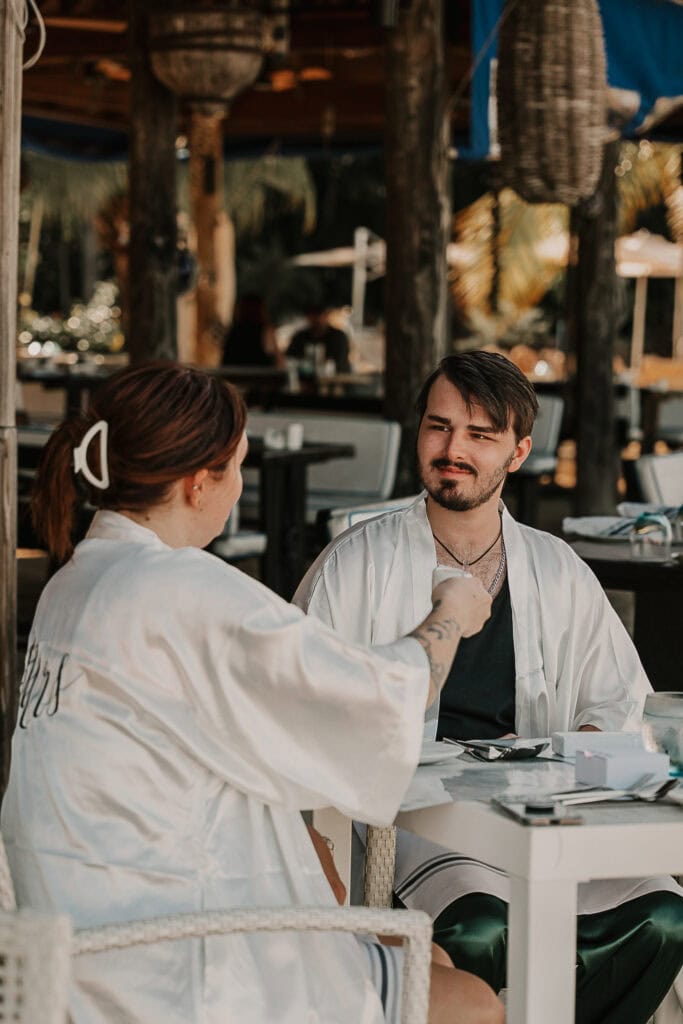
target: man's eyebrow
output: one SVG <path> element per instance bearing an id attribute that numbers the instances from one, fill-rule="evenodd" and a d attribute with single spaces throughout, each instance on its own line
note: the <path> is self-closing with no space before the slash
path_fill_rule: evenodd
<path id="1" fill-rule="evenodd" d="M 479 426 L 475 424 L 468 424 L 467 429 L 471 432 L 494 434 L 497 434 L 501 432 L 495 427 L 493 426 Z"/>
<path id="2" fill-rule="evenodd" d="M 491 434 L 499 434 L 500 432 L 496 427 L 489 425 L 488 426 L 472 424 L 468 424 L 467 429 L 471 432 Z M 425 418 L 430 421 L 449 426 L 451 425 L 451 420 L 448 418 L 434 414 L 428 413 Z"/>

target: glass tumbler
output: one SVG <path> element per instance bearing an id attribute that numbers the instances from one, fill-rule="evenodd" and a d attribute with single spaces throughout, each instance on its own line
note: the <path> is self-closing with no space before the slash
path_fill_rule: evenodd
<path id="1" fill-rule="evenodd" d="M 678 509 L 673 521 L 673 539 L 674 543 L 683 543 L 683 504 Z"/>
<path id="2" fill-rule="evenodd" d="M 646 560 L 657 561 L 670 561 L 673 532 L 671 523 L 666 515 L 651 513 L 644 513 L 637 518 L 630 532 L 629 537 L 633 557 Z"/>

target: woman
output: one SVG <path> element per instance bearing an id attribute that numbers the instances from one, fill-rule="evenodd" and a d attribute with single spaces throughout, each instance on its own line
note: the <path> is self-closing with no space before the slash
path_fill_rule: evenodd
<path id="1" fill-rule="evenodd" d="M 2 812 L 2 825 L 20 904 L 71 913 L 77 928 L 162 914 L 250 906 L 329 905 L 334 899 L 298 811 L 333 804 L 361 820 L 391 822 L 418 758 L 424 702 L 437 692 L 460 636 L 480 628 L 489 611 L 482 589 L 466 578 L 440 585 L 436 607 L 415 635 L 375 651 L 348 644 L 258 583 L 201 550 L 219 533 L 242 488 L 240 467 L 247 448 L 244 405 L 234 389 L 193 369 L 159 365 L 125 370 L 98 388 L 86 418 L 64 423 L 50 439 L 38 472 L 34 502 L 34 523 L 57 559 L 70 558 L 44 589 L 36 614 L 22 684 L 10 782 Z M 72 1024 L 208 1024 L 216 1022 L 382 1021 L 381 1001 L 371 983 L 368 948 L 350 936 L 239 935 L 78 959 L 70 1005 Z M 444 967 L 434 967 L 433 1021 L 501 1021 L 498 1000 L 478 979 Z M 98 509 L 86 538 L 71 553 L 71 532 L 78 504 L 85 496 Z"/>

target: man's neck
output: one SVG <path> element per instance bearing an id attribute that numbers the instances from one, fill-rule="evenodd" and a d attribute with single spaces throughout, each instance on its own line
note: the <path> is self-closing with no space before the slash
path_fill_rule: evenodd
<path id="1" fill-rule="evenodd" d="M 482 506 L 464 511 L 452 511 L 437 504 L 431 497 L 426 498 L 427 515 L 433 534 L 449 547 L 457 549 L 468 547 L 475 549 L 485 547 L 494 538 L 500 527 L 499 506 L 499 495 L 495 494 Z"/>

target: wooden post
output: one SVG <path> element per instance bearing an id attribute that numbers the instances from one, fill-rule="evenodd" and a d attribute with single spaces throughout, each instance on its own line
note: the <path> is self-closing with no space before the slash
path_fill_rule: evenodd
<path id="1" fill-rule="evenodd" d="M 446 249 L 450 227 L 450 204 L 448 192 L 448 136 L 442 0 L 414 0 L 397 8 L 396 25 L 386 31 L 386 130 L 385 134 L 386 216 L 386 341 L 385 416 L 399 421 L 404 427 L 396 484 L 396 494 L 413 492 L 417 486 L 414 462 L 416 423 L 414 400 L 422 382 L 446 351 L 447 270 Z"/>
<path id="2" fill-rule="evenodd" d="M 614 172 L 618 157 L 618 140 L 606 144 L 602 172 L 595 196 L 572 209 L 570 224 L 571 239 L 567 294 L 569 336 L 576 354 L 576 404 L 577 480 L 575 500 L 577 514 L 614 514 L 618 465 L 614 411 L 613 356 L 616 327 L 616 265 L 614 256 L 616 233 L 616 180 Z"/>
<path id="3" fill-rule="evenodd" d="M 193 221 L 196 232 L 198 272 L 196 291 L 197 312 L 196 361 L 201 365 L 214 366 L 220 363 L 223 336 L 229 313 L 221 302 L 219 284 L 225 277 L 224 266 L 229 256 L 226 233 L 229 229 L 223 203 L 223 123 L 225 115 L 224 107 L 218 106 L 209 110 L 193 110 L 190 135 L 190 187 Z"/>
<path id="4" fill-rule="evenodd" d="M 630 359 L 630 368 L 639 371 L 644 351 L 646 318 L 648 279 L 646 275 L 636 278 Z"/>
<path id="5" fill-rule="evenodd" d="M 137 363 L 155 359 L 177 359 L 176 320 L 176 159 L 175 148 L 176 126 L 176 98 L 152 73 L 149 55 L 147 18 L 155 3 L 148 0 L 128 0 L 129 47 L 132 76 L 129 154 L 130 236 L 128 269 L 129 289 L 129 318 L 127 343 L 131 362 Z"/>
<path id="6" fill-rule="evenodd" d="M 15 407 L 17 274 L 19 206 L 22 30 L 18 17 L 18 6 L 10 0 L 0 0 L 0 179 L 2 183 L 0 226 L 0 400 L 0 687 L 1 741 L 0 785 L 3 793 L 8 779 L 12 735 L 16 714 L 17 687 L 16 638 L 16 550 L 17 454 Z"/>
<path id="7" fill-rule="evenodd" d="M 683 359 L 683 277 L 678 277 L 675 281 L 675 290 L 672 341 L 672 355 L 673 359 L 679 360 Z"/>

